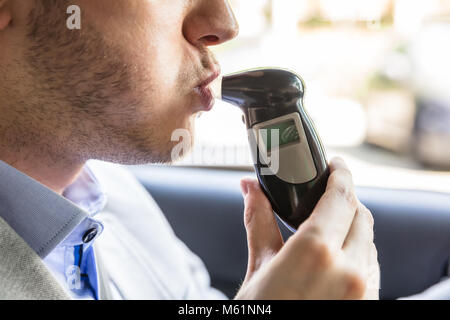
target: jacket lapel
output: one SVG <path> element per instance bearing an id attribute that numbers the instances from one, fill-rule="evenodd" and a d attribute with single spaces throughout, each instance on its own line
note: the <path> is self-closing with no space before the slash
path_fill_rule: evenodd
<path id="1" fill-rule="evenodd" d="M 68 293 L 61 287 L 48 270 L 40 258 L 10 226 L 0 217 L 0 299 L 25 300 L 49 300 L 70 299 Z"/>

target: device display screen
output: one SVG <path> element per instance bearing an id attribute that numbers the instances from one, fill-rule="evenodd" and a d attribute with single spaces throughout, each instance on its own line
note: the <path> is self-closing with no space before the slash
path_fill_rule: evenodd
<path id="1" fill-rule="evenodd" d="M 262 130 L 266 130 L 266 134 L 260 134 L 260 135 L 264 141 L 264 143 L 267 147 L 267 150 L 270 151 L 273 144 L 275 147 L 276 145 L 281 146 L 287 145 L 293 143 L 300 142 L 300 138 L 299 133 L 296 127 L 294 119 L 282 122 L 278 123 L 259 129 Z M 278 130 L 279 136 L 279 142 L 272 142 L 271 139 L 272 134 L 272 130 Z"/>

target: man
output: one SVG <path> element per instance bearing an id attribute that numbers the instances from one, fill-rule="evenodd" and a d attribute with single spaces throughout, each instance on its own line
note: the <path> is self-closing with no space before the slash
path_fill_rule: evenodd
<path id="1" fill-rule="evenodd" d="M 64 0 L 0 0 L 0 261 L 0 298 L 27 299 L 113 299 L 144 298 L 191 299 L 225 298 L 222 294 L 211 288 L 203 263 L 176 238 L 154 202 L 145 191 L 125 169 L 113 164 L 140 164 L 172 161 L 171 152 L 176 142 L 171 142 L 172 131 L 181 128 L 193 132 L 193 122 L 198 113 L 209 110 L 211 104 L 201 93 L 219 72 L 219 66 L 207 47 L 225 42 L 237 36 L 238 25 L 226 0 L 165 0 L 139 1 L 81 0 L 68 2 Z M 379 273 L 376 250 L 373 241 L 373 220 L 371 214 L 356 198 L 350 173 L 342 161 L 336 158 L 331 164 L 332 171 L 326 192 L 311 216 L 287 242 L 283 243 L 269 203 L 254 180 L 244 179 L 241 184 L 245 200 L 245 223 L 248 236 L 249 256 L 247 276 L 236 298 L 247 299 L 344 299 L 377 298 Z M 81 28 L 67 28 L 68 5 L 76 5 L 81 11 Z M 87 161 L 92 159 L 111 162 Z"/>

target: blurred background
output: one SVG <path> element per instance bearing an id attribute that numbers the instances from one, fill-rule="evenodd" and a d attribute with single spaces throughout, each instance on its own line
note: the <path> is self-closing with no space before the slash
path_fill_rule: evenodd
<path id="1" fill-rule="evenodd" d="M 306 82 L 305 105 L 313 119 L 326 147 L 328 158 L 338 155 L 347 160 L 357 185 L 450 192 L 450 0 L 251 0 L 230 0 L 240 26 L 240 34 L 237 39 L 213 49 L 221 63 L 224 74 L 250 68 L 272 66 L 288 68 L 300 74 Z M 197 121 L 196 145 L 192 154 L 179 165 L 248 168 L 252 165 L 241 110 L 218 101 L 213 111 L 202 115 Z"/>

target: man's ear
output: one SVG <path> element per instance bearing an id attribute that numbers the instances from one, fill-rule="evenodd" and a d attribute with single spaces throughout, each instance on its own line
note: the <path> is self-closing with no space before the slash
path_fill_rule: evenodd
<path id="1" fill-rule="evenodd" d="M 9 3 L 9 0 L 0 0 L 0 31 L 2 31 L 8 27 L 12 20 L 12 17 L 10 8 L 7 4 Z"/>

